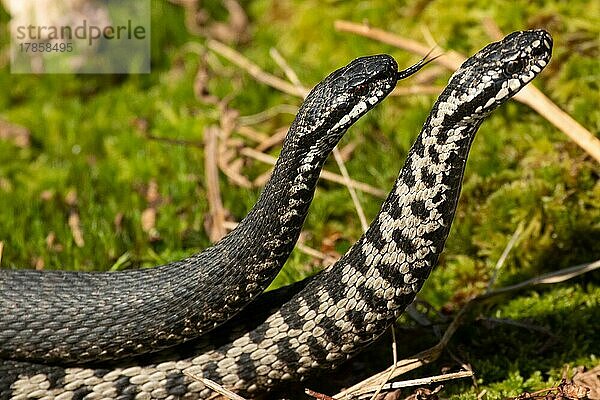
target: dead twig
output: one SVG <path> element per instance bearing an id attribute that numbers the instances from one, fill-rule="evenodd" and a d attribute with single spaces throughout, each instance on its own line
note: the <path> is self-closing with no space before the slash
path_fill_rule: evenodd
<path id="1" fill-rule="evenodd" d="M 255 142 L 262 142 L 269 139 L 269 136 L 264 133 L 257 130 L 249 126 L 240 125 L 235 131 L 242 136 Z M 242 118 L 244 117 L 239 117 Z"/>
<path id="2" fill-rule="evenodd" d="M 255 114 L 251 115 L 244 116 L 240 116 L 237 121 L 240 127 L 247 125 L 251 125 L 263 122 L 272 118 L 279 114 L 283 114 L 284 113 L 294 115 L 298 112 L 298 107 L 293 105 L 285 104 L 280 104 Z"/>
<path id="3" fill-rule="evenodd" d="M 219 162 L 219 167 L 224 174 L 235 184 L 241 187 L 246 188 L 252 188 L 253 184 L 244 176 L 240 174 L 229 166 Z M 167 143 L 172 145 L 189 146 L 204 148 L 204 143 L 198 141 L 181 139 L 165 138 L 155 136 L 149 133 L 144 133 L 145 137 L 150 140 L 162 142 Z"/>
<path id="4" fill-rule="evenodd" d="M 600 364 L 594 368 L 588 371 L 584 372 L 584 368 L 580 368 L 574 375 L 572 379 L 574 383 L 589 389 L 588 396 L 590 400 L 600 400 Z"/>
<path id="5" fill-rule="evenodd" d="M 312 257 L 321 260 L 321 265 L 325 268 L 335 262 L 336 258 L 306 245 L 303 243 L 297 242 L 296 247 L 299 251 Z"/>
<path id="6" fill-rule="evenodd" d="M 446 381 L 470 377 L 474 376 L 472 371 L 460 371 L 458 372 L 445 374 L 428 377 L 389 383 L 383 385 L 382 389 L 387 390 L 396 389 L 414 386 L 421 386 Z M 371 393 L 377 389 L 377 387 L 367 388 L 362 391 L 353 395 L 363 398 L 363 396 Z"/>
<path id="7" fill-rule="evenodd" d="M 227 59 L 241 68 L 245 70 L 254 78 L 260 82 L 268 85 L 286 93 L 304 98 L 308 93 L 308 89 L 295 86 L 286 81 L 271 74 L 266 73 L 259 67 L 246 58 L 238 52 L 218 41 L 210 39 L 207 43 L 208 48 Z"/>
<path id="8" fill-rule="evenodd" d="M 318 400 L 336 400 L 336 399 L 325 394 L 314 391 L 310 389 L 305 389 L 305 393 L 309 396 L 310 396 Z"/>
<path id="9" fill-rule="evenodd" d="M 424 56 L 430 52 L 431 46 L 419 42 L 414 40 L 401 37 L 392 33 L 377 28 L 373 28 L 367 25 L 354 23 L 349 21 L 339 20 L 334 23 L 335 29 L 342 32 L 347 32 L 356 34 L 391 45 L 398 48 L 403 49 L 418 55 Z M 456 69 L 461 65 L 465 58 L 457 52 L 451 50 L 449 51 L 443 50 L 440 46 L 439 50 L 444 53 L 440 57 L 436 58 L 434 62 L 452 70 Z"/>
<path id="10" fill-rule="evenodd" d="M 193 379 L 202 383 L 207 387 L 221 395 L 231 400 L 245 400 L 243 397 L 227 389 L 215 382 L 206 378 L 204 378 L 189 372 L 184 372 L 184 374 Z"/>
<path id="11" fill-rule="evenodd" d="M 375 400 L 376 398 L 382 390 L 386 389 L 386 382 L 390 380 L 395 371 L 395 367 L 398 361 L 397 356 L 396 336 L 394 326 L 394 324 L 391 325 L 392 339 L 392 343 L 393 363 L 392 367 L 389 372 L 389 376 L 386 378 L 385 382 L 382 382 L 378 387 L 374 387 L 373 390 L 369 390 L 367 393 L 375 391 L 371 397 L 371 400 Z"/>
<path id="12" fill-rule="evenodd" d="M 204 157 L 207 198 L 209 206 L 209 218 L 207 225 L 208 234 L 211 241 L 215 242 L 222 238 L 227 233 L 224 226 L 225 216 L 225 212 L 222 201 L 219 183 L 218 160 L 219 155 L 218 150 L 218 141 L 219 129 L 215 126 L 210 126 L 204 131 L 205 148 Z"/>
<path id="13" fill-rule="evenodd" d="M 328 266 L 332 264 L 336 261 L 336 258 L 329 255 L 306 245 L 299 240 L 296 244 L 296 249 L 301 252 L 321 261 L 323 266 Z M 225 221 L 223 224 L 224 228 L 229 232 L 237 227 L 238 223 L 234 221 Z"/>
<path id="14" fill-rule="evenodd" d="M 286 76 L 291 83 L 298 88 L 302 90 L 303 86 L 294 70 L 293 70 L 278 51 L 276 48 L 270 48 L 270 54 L 273 59 L 283 71 Z"/>
<path id="15" fill-rule="evenodd" d="M 598 162 L 600 162 L 600 140 L 561 109 L 533 85 L 529 84 L 522 89 L 513 99 L 527 105 L 537 112 L 565 134 Z M 362 24 L 357 24 L 349 21 L 337 20 L 334 26 L 339 31 L 354 33 L 366 37 L 424 56 L 428 53 L 430 47 L 419 42 L 399 36 L 389 32 Z M 453 71 L 459 68 L 466 58 L 458 52 L 452 51 L 444 51 L 444 54 L 433 61 Z M 488 20 L 487 25 L 491 25 Z"/>
<path id="16" fill-rule="evenodd" d="M 283 142 L 286 136 L 288 131 L 287 127 L 283 127 L 285 128 L 278 129 L 273 135 L 262 141 L 254 148 L 258 151 L 263 152 L 270 148 Z"/>

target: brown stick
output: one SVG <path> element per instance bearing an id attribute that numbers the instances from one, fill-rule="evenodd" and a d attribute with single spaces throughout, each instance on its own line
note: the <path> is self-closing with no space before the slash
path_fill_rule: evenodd
<path id="1" fill-rule="evenodd" d="M 210 221 L 208 225 L 208 234 L 211 241 L 215 242 L 222 238 L 227 232 L 224 226 L 225 216 L 225 212 L 223 207 L 219 184 L 218 153 L 218 139 L 219 129 L 215 126 L 210 126 L 205 129 L 204 135 L 205 141 L 205 177 L 207 188 L 207 196 L 209 208 Z"/>
<path id="2" fill-rule="evenodd" d="M 537 112 L 565 134 L 598 162 L 600 163 L 600 139 L 597 138 L 561 109 L 533 85 L 529 84 L 520 91 L 514 98 L 518 101 L 529 106 Z M 349 32 L 363 36 L 424 56 L 430 51 L 429 47 L 411 39 L 407 39 L 377 28 L 372 28 L 367 25 L 338 20 L 334 25 L 338 31 Z M 452 70 L 457 70 L 466 58 L 460 53 L 453 51 L 447 51 L 434 61 Z"/>
<path id="3" fill-rule="evenodd" d="M 246 400 L 242 397 L 233 392 L 225 388 L 219 384 L 211 380 L 199 376 L 189 372 L 184 372 L 184 374 L 195 380 L 200 382 L 210 389 L 230 400 Z"/>

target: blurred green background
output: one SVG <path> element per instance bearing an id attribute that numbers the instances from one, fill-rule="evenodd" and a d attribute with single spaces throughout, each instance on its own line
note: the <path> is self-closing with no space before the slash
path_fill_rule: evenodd
<path id="1" fill-rule="evenodd" d="M 194 94 L 199 71 L 209 71 L 205 90 L 245 117 L 282 105 L 299 106 L 300 100 L 257 82 L 244 71 L 206 49 L 206 36 L 218 37 L 269 72 L 284 77 L 268 50 L 277 48 L 307 87 L 315 84 L 333 70 L 364 54 L 391 53 L 402 69 L 420 57 L 370 39 L 334 30 L 336 18 L 370 25 L 421 41 L 430 35 L 443 47 L 470 55 L 491 41 L 481 22 L 490 17 L 504 32 L 541 27 L 551 32 L 555 42 L 553 60 L 534 84 L 582 125 L 599 137 L 600 125 L 600 1 L 413 1 L 241 1 L 248 22 L 241 27 L 232 26 L 229 10 L 219 1 L 206 1 L 187 9 L 171 2 L 152 1 L 152 74 L 144 75 L 14 75 L 9 72 L 9 14 L 0 8 L 0 241 L 3 245 L 0 267 L 84 270 L 88 271 L 148 267 L 183 257 L 210 245 L 205 223 L 208 211 L 203 146 L 179 145 L 147 137 L 203 143 L 203 129 L 219 123 L 223 108 Z M 600 258 L 600 169 L 598 164 L 552 125 L 525 105 L 513 101 L 499 109 L 481 128 L 470 155 L 459 207 L 444 254 L 419 297 L 444 314 L 454 314 L 468 297 L 485 289 L 496 263 L 519 224 L 523 229 L 495 284 L 502 287 L 547 272 Z M 600 274 L 593 273 L 556 286 L 525 291 L 480 306 L 450 344 L 454 355 L 474 368 L 478 386 L 469 381 L 447 385 L 443 396 L 474 398 L 485 389 L 485 398 L 496 399 L 550 386 L 560 380 L 565 365 L 591 367 L 599 364 Z M 340 143 L 356 147 L 346 163 L 351 177 L 388 192 L 436 96 L 421 94 L 389 98 L 355 125 Z M 306 244 L 326 253 L 341 254 L 362 234 L 348 191 L 341 185 L 321 182 L 305 225 Z M 233 221 L 240 221 L 256 200 L 261 188 L 242 188 L 220 174 L 221 195 Z M 275 283 L 275 287 L 305 277 L 318 269 L 320 263 L 296 249 Z M 277 113 L 252 128 L 270 135 L 293 120 L 290 113 Z M 245 158 L 241 171 L 252 180 L 270 169 L 267 165 Z M 358 192 L 369 221 L 376 214 L 382 199 Z M 431 329 L 421 342 L 399 351 L 407 356 L 436 342 Z M 443 366 L 457 367 L 451 356 L 428 368 L 437 374 Z M 451 72 L 439 71 L 431 84 L 444 86 Z M 146 224 L 148 209 L 157 217 L 150 230 Z M 338 172 L 336 164 L 329 159 L 326 168 Z M 414 322 L 402 319 L 408 332 Z M 400 84 L 408 86 L 418 75 Z M 279 146 L 268 151 L 276 157 Z"/>

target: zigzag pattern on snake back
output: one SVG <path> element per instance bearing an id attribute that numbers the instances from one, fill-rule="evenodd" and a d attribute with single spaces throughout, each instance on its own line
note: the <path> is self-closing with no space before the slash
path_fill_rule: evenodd
<path id="1" fill-rule="evenodd" d="M 325 159 L 349 127 L 390 93 L 397 81 L 418 71 L 426 62 L 421 62 L 399 73 L 396 62 L 388 55 L 375 55 L 358 59 L 329 75 L 309 93 L 292 124 L 271 177 L 256 204 L 239 226 L 216 244 L 200 253 L 160 267 L 111 273 L 81 273 L 58 271 L 0 270 L 0 358 L 43 362 L 74 363 L 122 358 L 133 354 L 159 350 L 197 336 L 224 322 L 250 302 L 267 287 L 288 257 L 297 239 L 312 199 L 319 174 Z"/>
<path id="2" fill-rule="evenodd" d="M 243 395 L 256 396 L 274 389 L 287 382 L 303 380 L 321 370 L 334 368 L 380 336 L 413 299 L 436 263 L 445 243 L 456 208 L 468 153 L 476 132 L 486 116 L 516 93 L 545 67 L 551 58 L 552 37 L 542 29 L 512 33 L 499 42 L 490 44 L 466 61 L 455 73 L 435 104 L 411 150 L 390 194 L 369 229 L 336 264 L 309 280 L 303 288 L 253 330 L 239 335 L 234 341 L 208 351 L 200 343 L 196 349 L 189 343 L 170 356 L 166 353 L 154 362 L 139 361 L 108 369 L 51 367 L 10 361 L 0 364 L 0 370 L 12 371 L 16 379 L 8 381 L 12 398 L 19 399 L 29 395 L 63 398 L 170 398 L 194 399 L 210 397 L 210 390 L 183 374 L 190 373 L 214 380 Z M 179 357 L 184 350 L 189 354 L 186 358 Z"/>

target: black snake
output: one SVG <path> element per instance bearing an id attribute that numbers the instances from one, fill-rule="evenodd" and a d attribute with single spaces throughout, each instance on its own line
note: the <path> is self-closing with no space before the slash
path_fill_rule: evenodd
<path id="1" fill-rule="evenodd" d="M 435 104 L 413 146 L 394 186 L 369 229 L 336 264 L 307 281 L 296 285 L 296 293 L 251 330 L 229 333 L 235 337 L 210 349 L 203 340 L 191 342 L 160 354 L 131 361 L 117 366 L 65 368 L 10 361 L 1 363 L 0 392 L 14 399 L 49 396 L 59 399 L 82 398 L 176 398 L 191 399 L 208 397 L 212 392 L 185 374 L 189 373 L 214 380 L 243 395 L 255 396 L 279 387 L 287 382 L 303 380 L 321 370 L 334 368 L 380 336 L 413 299 L 436 263 L 450 229 L 456 208 L 468 153 L 476 132 L 486 116 L 516 93 L 546 66 L 551 57 L 552 37 L 542 29 L 512 33 L 500 41 L 489 45 L 467 60 L 455 73 Z M 270 298 L 281 296 L 283 290 L 265 294 L 257 301 L 268 305 Z"/>
<path id="2" fill-rule="evenodd" d="M 317 180 L 324 161 L 349 127 L 390 93 L 398 80 L 411 75 L 425 65 L 423 61 L 399 73 L 395 60 L 387 55 L 376 55 L 357 59 L 348 65 L 330 74 L 309 93 L 292 124 L 271 177 L 254 207 L 233 231 L 213 246 L 188 258 L 155 268 L 108 273 L 20 270 L 0 270 L 0 358 L 45 362 L 68 363 L 114 359 L 164 348 L 198 336 L 227 320 L 249 303 L 268 286 L 288 257 L 296 242 L 313 196 Z"/>

